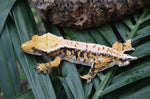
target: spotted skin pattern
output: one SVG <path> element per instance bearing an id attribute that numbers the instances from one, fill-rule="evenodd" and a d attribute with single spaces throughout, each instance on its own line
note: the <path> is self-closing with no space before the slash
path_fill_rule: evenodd
<path id="1" fill-rule="evenodd" d="M 80 64 L 91 67 L 88 74 L 80 77 L 84 79 L 87 79 L 87 82 L 90 83 L 92 78 L 93 78 L 96 76 L 97 72 L 101 71 L 107 68 L 109 68 L 115 65 L 121 66 L 125 66 L 129 64 L 131 60 L 135 60 L 138 58 L 123 53 L 126 51 L 134 50 L 134 48 L 132 48 L 131 41 L 131 39 L 127 40 L 125 43 L 115 42 L 112 47 L 112 48 L 102 45 L 98 44 L 89 43 L 74 41 L 64 39 L 61 37 L 56 36 L 50 33 L 48 33 L 41 36 L 34 35 L 31 40 L 27 42 L 22 44 L 21 47 L 23 51 L 30 54 L 43 56 L 48 57 L 55 57 L 55 59 L 54 60 L 47 63 L 43 63 L 39 64 L 36 68 L 41 72 L 42 72 L 46 73 L 49 68 L 51 68 L 58 67 L 63 59 L 73 63 Z"/>

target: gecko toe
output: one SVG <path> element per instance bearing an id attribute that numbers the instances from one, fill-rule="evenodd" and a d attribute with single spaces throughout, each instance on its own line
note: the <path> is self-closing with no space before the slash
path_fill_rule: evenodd
<path id="1" fill-rule="evenodd" d="M 44 74 L 47 74 L 48 73 L 47 69 L 45 72 L 44 70 Z"/>
<path id="2" fill-rule="evenodd" d="M 87 84 L 90 84 L 91 83 L 91 79 L 87 79 Z"/>
<path id="3" fill-rule="evenodd" d="M 42 64 L 37 64 L 37 66 L 35 67 L 38 71 L 39 69 L 39 72 L 42 72 L 46 74 L 48 69 L 45 65 L 44 63 L 40 63 Z"/>

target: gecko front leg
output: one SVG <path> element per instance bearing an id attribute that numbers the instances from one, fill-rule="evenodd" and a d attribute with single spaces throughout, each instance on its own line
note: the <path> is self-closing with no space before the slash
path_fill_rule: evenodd
<path id="1" fill-rule="evenodd" d="M 88 74 L 83 76 L 79 76 L 82 78 L 87 80 L 87 83 L 90 83 L 92 78 L 94 78 L 99 71 L 101 71 L 108 66 L 109 66 L 112 61 L 110 60 L 112 59 L 107 58 L 103 58 L 95 61 L 90 69 Z"/>
<path id="2" fill-rule="evenodd" d="M 49 68 L 59 67 L 58 66 L 60 65 L 61 61 L 61 57 L 58 56 L 56 57 L 55 58 L 53 61 L 46 63 L 42 63 L 40 64 L 35 68 L 39 70 L 39 72 L 43 72 L 46 73 Z"/>

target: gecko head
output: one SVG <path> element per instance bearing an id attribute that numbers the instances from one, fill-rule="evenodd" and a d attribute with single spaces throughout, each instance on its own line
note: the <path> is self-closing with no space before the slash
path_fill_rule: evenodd
<path id="1" fill-rule="evenodd" d="M 61 45 L 62 47 L 62 39 L 64 38 L 56 36 L 50 33 L 46 33 L 48 34 L 45 34 L 41 36 L 36 35 L 32 36 L 32 39 L 31 40 L 26 42 L 21 45 L 22 50 L 27 53 L 36 55 L 40 55 L 41 53 L 39 52 L 46 52 L 48 53 L 55 50 L 55 49 L 60 47 Z M 36 48 L 38 51 L 35 51 Z"/>
<path id="2" fill-rule="evenodd" d="M 32 54 L 36 54 L 34 55 L 38 54 L 37 55 L 40 53 L 36 53 L 34 50 L 34 49 L 37 45 L 37 44 L 39 41 L 40 40 L 38 36 L 36 35 L 32 36 L 32 39 L 31 40 L 26 42 L 21 45 L 22 50 L 27 53 Z"/>

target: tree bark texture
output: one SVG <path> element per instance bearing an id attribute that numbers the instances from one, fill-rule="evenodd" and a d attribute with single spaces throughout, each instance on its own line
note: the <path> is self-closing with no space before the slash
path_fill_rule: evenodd
<path id="1" fill-rule="evenodd" d="M 68 27 L 81 29 L 94 27 L 98 27 L 106 23 L 116 20 L 121 19 L 123 16 L 128 15 L 143 7 L 150 5 L 150 0 L 31 0 L 31 1 L 34 6 L 38 11 L 42 17 L 43 18 L 46 20 L 50 21 L 55 24 L 62 27 Z"/>

